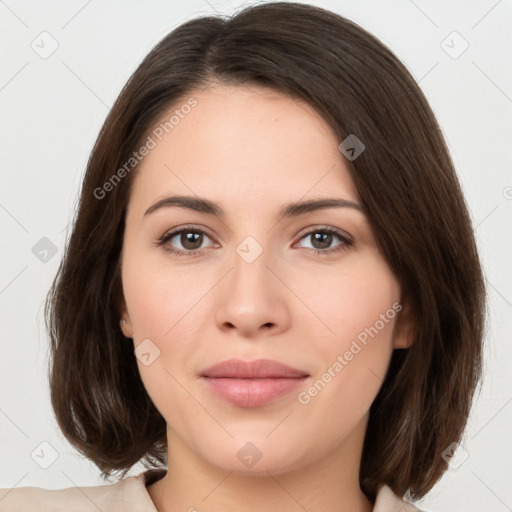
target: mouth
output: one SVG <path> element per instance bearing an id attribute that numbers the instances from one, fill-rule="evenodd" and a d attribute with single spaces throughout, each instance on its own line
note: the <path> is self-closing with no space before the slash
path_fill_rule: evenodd
<path id="1" fill-rule="evenodd" d="M 215 395 L 237 406 L 250 408 L 263 406 L 291 392 L 303 384 L 310 375 L 306 372 L 272 360 L 262 359 L 251 361 L 245 361 L 238 359 L 229 359 L 213 366 L 200 373 L 200 378 Z"/>

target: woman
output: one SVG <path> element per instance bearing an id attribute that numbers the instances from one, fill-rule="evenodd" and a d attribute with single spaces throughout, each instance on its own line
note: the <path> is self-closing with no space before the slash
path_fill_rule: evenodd
<path id="1" fill-rule="evenodd" d="M 229 19 L 203 17 L 186 22 L 162 40 L 135 71 L 108 115 L 89 160 L 73 231 L 46 305 L 51 344 L 51 401 L 62 432 L 79 451 L 98 466 L 104 478 L 119 470 L 123 478 L 113 485 L 55 490 L 25 488 L 0 490 L 3 510 L 127 510 L 168 512 L 178 510 L 336 510 L 352 512 L 418 510 L 411 502 L 424 496 L 442 476 L 465 427 L 474 393 L 480 379 L 485 292 L 481 269 L 466 205 L 442 133 L 419 87 L 399 60 L 372 35 L 337 14 L 309 5 L 282 2 L 250 6 Z M 141 460 L 148 469 L 139 476 L 125 478 L 129 469 Z"/>

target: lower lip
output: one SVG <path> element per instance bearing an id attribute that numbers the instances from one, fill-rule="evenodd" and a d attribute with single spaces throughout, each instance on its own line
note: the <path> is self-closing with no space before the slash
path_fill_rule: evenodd
<path id="1" fill-rule="evenodd" d="M 210 389 L 216 394 L 232 404 L 242 407 L 259 407 L 267 404 L 282 396 L 291 392 L 303 384 L 307 377 L 295 378 L 271 378 L 251 379 L 229 378 L 217 378 L 203 377 Z"/>

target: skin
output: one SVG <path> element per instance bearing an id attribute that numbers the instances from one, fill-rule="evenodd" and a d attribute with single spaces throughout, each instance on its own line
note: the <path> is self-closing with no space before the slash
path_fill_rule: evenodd
<path id="1" fill-rule="evenodd" d="M 161 352 L 148 366 L 136 359 L 146 391 L 167 422 L 169 472 L 166 477 L 147 488 L 158 512 L 197 510 L 335 511 L 368 512 L 373 506 L 359 488 L 359 468 L 369 409 L 382 384 L 394 349 L 410 347 L 412 328 L 408 306 L 402 302 L 400 286 L 376 245 L 374 234 L 364 213 L 354 208 L 329 208 L 278 221 L 275 217 L 282 205 L 301 200 L 333 197 L 360 202 L 337 138 L 313 107 L 269 89 L 253 86 L 216 85 L 189 95 L 199 102 L 144 159 L 135 177 L 127 212 L 122 258 L 123 305 L 121 329 L 134 348 L 149 337 L 152 353 Z M 270 358 L 307 372 L 310 376 L 301 388 L 262 407 L 240 408 L 212 394 L 198 377 L 199 371 L 233 356 L 246 360 Z M 298 402 L 298 393 L 311 387 L 363 331 L 396 303 L 404 308 L 380 330 L 308 404 Z M 177 194 L 201 196 L 217 203 L 227 212 L 223 219 L 175 206 L 144 215 L 145 210 L 164 197 Z M 167 246 L 193 253 L 195 246 L 206 249 L 196 257 L 174 255 L 155 243 L 165 232 L 190 224 L 207 232 L 194 246 L 178 235 L 166 242 Z M 264 251 L 250 264 L 235 249 L 248 236 L 252 236 Z M 349 236 L 353 245 L 346 245 L 336 235 L 322 246 L 304 231 L 320 232 L 330 226 Z M 263 456 L 252 468 L 247 468 L 236 455 L 247 442 L 252 442 Z M 322 255 L 316 251 L 343 247 L 340 251 Z"/>

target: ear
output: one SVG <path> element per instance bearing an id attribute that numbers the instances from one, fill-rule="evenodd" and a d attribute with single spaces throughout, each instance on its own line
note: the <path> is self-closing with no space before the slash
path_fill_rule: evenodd
<path id="1" fill-rule="evenodd" d="M 119 316 L 119 324 L 124 336 L 128 338 L 133 338 L 133 331 L 130 318 L 127 309 L 123 291 L 121 273 L 121 269 L 122 257 L 124 249 L 124 244 L 116 266 L 114 281 L 115 280 L 114 300 Z"/>
<path id="2" fill-rule="evenodd" d="M 121 303 L 121 308 L 120 327 L 122 331 L 124 336 L 128 338 L 133 338 L 133 331 L 130 318 L 126 307 L 126 303 L 123 297 Z"/>
<path id="3" fill-rule="evenodd" d="M 393 334 L 393 348 L 407 349 L 411 347 L 416 337 L 417 331 L 417 321 L 415 313 L 413 310 L 410 300 L 405 299 L 400 303 L 401 309 L 398 310 L 398 304 L 396 308 L 398 312 Z"/>

